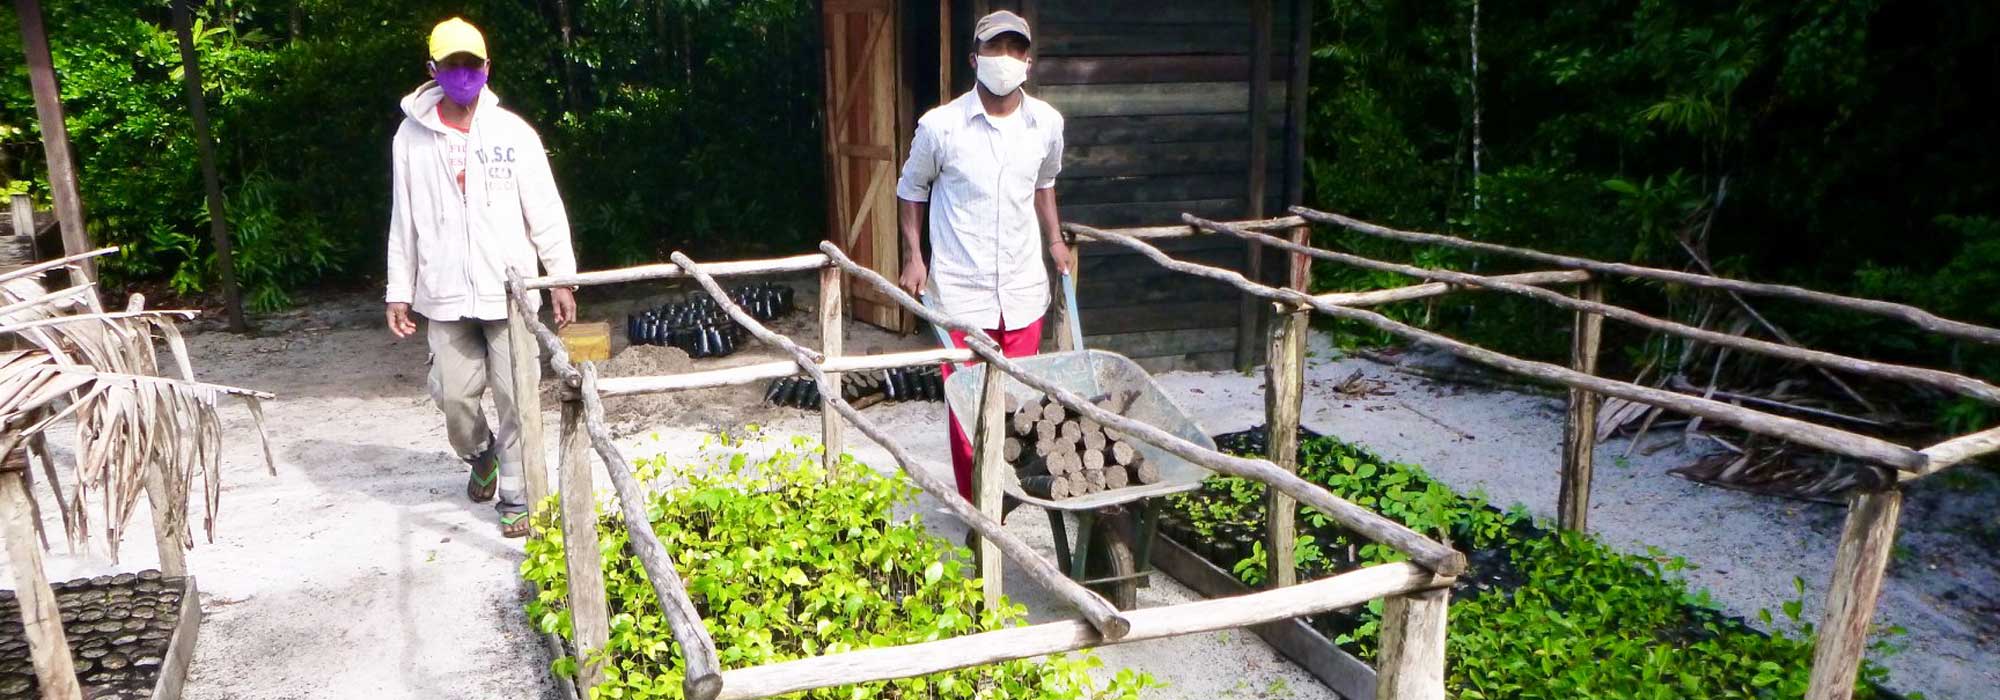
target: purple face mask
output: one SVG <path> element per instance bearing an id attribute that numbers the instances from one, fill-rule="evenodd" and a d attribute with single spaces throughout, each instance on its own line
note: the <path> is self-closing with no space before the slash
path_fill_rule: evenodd
<path id="1" fill-rule="evenodd" d="M 435 78 L 447 98 L 459 105 L 473 106 L 487 81 L 487 73 L 484 67 L 440 67 L 435 72 Z"/>

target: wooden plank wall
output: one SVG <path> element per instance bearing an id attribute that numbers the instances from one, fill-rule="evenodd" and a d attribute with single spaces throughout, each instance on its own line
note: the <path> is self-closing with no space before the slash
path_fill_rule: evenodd
<path id="1" fill-rule="evenodd" d="M 1066 116 L 1066 158 L 1057 189 L 1065 219 L 1103 228 L 1174 223 L 1183 211 L 1218 219 L 1240 219 L 1249 212 L 1251 20 L 1248 3 L 1238 0 L 1024 0 L 1037 34 L 1032 93 L 1056 106 Z M 1234 351 L 1239 296 L 1225 285 L 1174 275 L 1122 247 L 1099 243 L 1081 248 L 1079 303 L 1088 344 L 1137 358 L 1154 370 L 1229 367 Z M 1268 145 L 1266 213 L 1282 211 L 1286 75 L 1290 35 L 1290 1 L 1274 2 L 1273 49 L 1264 137 Z M 1241 269 L 1244 255 L 1240 242 L 1208 238 L 1165 242 L 1162 247 L 1190 261 Z"/>

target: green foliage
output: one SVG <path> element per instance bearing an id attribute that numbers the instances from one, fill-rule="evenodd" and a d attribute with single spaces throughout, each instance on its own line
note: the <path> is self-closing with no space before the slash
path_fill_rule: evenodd
<path id="1" fill-rule="evenodd" d="M 819 159 L 817 21 L 807 0 L 571 0 L 573 43 L 565 49 L 550 2 L 414 0 L 219 0 L 196 5 L 196 42 L 242 285 L 251 307 L 266 310 L 288 305 L 293 292 L 332 277 L 378 278 L 388 214 L 389 143 L 401 117 L 396 101 L 425 80 L 423 45 L 431 24 L 458 13 L 482 27 L 494 57 L 493 88 L 505 104 L 537 127 L 550 151 L 584 265 L 600 266 L 657 258 L 683 247 L 721 256 L 797 249 L 820 236 L 820 170 L 796 166 Z M 125 251 L 103 265 L 109 283 L 163 283 L 184 296 L 211 292 L 217 275 L 177 44 L 165 2 L 43 1 L 92 236 Z M 0 183 L 46 197 L 47 186 L 25 69 L 17 68 L 0 89 Z M 0 16 L 0 53 L 20 55 L 18 25 L 10 12 Z"/>
<path id="2" fill-rule="evenodd" d="M 930 537 L 918 521 L 894 519 L 894 508 L 911 504 L 917 491 L 903 479 L 882 477 L 844 456 L 840 477 L 829 479 L 819 465 L 817 447 L 802 443 L 752 465 L 741 452 L 717 453 L 705 464 L 671 466 L 660 460 L 641 466 L 678 485 L 655 496 L 648 509 L 654 531 L 674 555 L 689 592 L 713 635 L 724 668 L 740 668 L 825 654 L 930 641 L 1018 625 L 1025 620 L 1025 609 L 1009 603 L 981 612 L 981 584 L 967 565 L 969 553 Z M 627 552 L 629 534 L 620 518 L 606 515 L 598 524 L 611 616 L 611 635 L 604 653 L 608 682 L 594 693 L 599 698 L 680 698 L 681 660 L 654 593 L 636 559 Z M 1155 683 L 1146 675 L 1123 671 L 1101 686 L 1086 674 L 1100 662 L 1089 653 L 1013 661 L 910 679 L 812 691 L 809 698 L 892 697 L 1130 700 Z M 526 611 L 539 630 L 571 636 L 560 531 L 551 508 L 528 545 L 522 575 L 538 588 Z M 558 660 L 557 671 L 574 672 L 575 659 Z"/>
<path id="3" fill-rule="evenodd" d="M 1690 261 L 1675 239 L 1710 224 L 1703 212 L 1720 201 L 1710 232 L 1710 257 L 1730 274 L 1913 302 L 1949 316 L 1989 324 L 2000 322 L 1999 182 L 1987 175 L 2000 160 L 2000 115 L 1982 106 L 1979 76 L 1994 69 L 1990 45 L 2000 26 L 2000 7 L 1990 3 L 1839 1 L 1830 2 L 1634 0 L 1484 4 L 1479 26 L 1479 105 L 1472 101 L 1470 36 L 1473 1 L 1327 0 L 1316 11 L 1308 140 L 1309 203 L 1373 221 L 1561 252 L 1683 269 Z M 1814 347 L 1983 370 L 2000 370 L 1991 350 L 1935 343 L 1903 324 L 1767 301 L 1759 308 Z M 1559 316 L 1517 304 L 1483 299 L 1390 308 L 1395 317 L 1440 328 L 1499 349 L 1557 360 L 1566 349 L 1560 333 L 1521 333 L 1522 328 L 1567 326 Z M 1424 250 L 1321 229 L 1316 242 L 1366 254 L 1475 271 L 1518 271 L 1521 262 L 1453 253 L 1426 259 Z M 1351 289 L 1397 281 L 1316 265 L 1317 287 Z M 1671 310 L 1657 293 L 1622 301 L 1655 311 Z M 1476 180 L 1472 165 L 1474 109 L 1483 141 Z M 1613 326 L 1613 345 L 1638 340 Z M 1352 342 L 1385 340 L 1362 332 Z"/>
<path id="4" fill-rule="evenodd" d="M 1695 698 L 1782 698 L 1802 696 L 1809 674 L 1813 633 L 1798 599 L 1783 604 L 1782 619 L 1760 612 L 1768 637 L 1723 616 L 1705 591 L 1691 591 L 1678 574 L 1688 563 L 1653 549 L 1643 556 L 1623 554 L 1583 534 L 1538 531 L 1520 506 L 1504 512 L 1489 507 L 1482 496 L 1460 496 L 1413 465 L 1393 463 L 1328 437 L 1301 442 L 1300 475 L 1346 499 L 1469 552 L 1501 551 L 1518 583 L 1455 592 L 1447 641 L 1447 688 L 1452 697 L 1484 700 L 1515 699 L 1550 700 L 1585 697 L 1631 700 Z M 1169 512 L 1200 530 L 1261 526 L 1263 492 L 1254 482 L 1215 476 L 1195 493 L 1174 497 Z M 1400 560 L 1390 549 L 1351 537 L 1314 511 L 1300 507 L 1301 533 L 1298 561 L 1302 580 L 1330 574 L 1332 559 L 1346 559 L 1341 568 Z M 1334 641 L 1366 660 L 1376 653 L 1382 608 L 1377 600 L 1339 624 Z M 1267 576 L 1261 545 L 1232 566 L 1239 578 L 1253 586 Z M 1865 663 L 1856 698 L 1875 698 L 1887 672 L 1877 664 Z M 1893 644 L 1877 644 L 1876 655 L 1895 652 Z M 1466 579 L 1493 575 L 1476 567 Z M 1794 581 L 1802 598 L 1803 581 Z"/>

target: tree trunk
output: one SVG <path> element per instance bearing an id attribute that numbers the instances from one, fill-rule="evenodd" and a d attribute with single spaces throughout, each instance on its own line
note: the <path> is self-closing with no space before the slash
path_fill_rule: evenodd
<path id="1" fill-rule="evenodd" d="M 580 93 L 572 54 L 573 46 L 573 28 L 568 2 L 564 0 L 553 0 L 554 11 L 558 25 L 562 48 L 561 63 L 566 107 L 572 114 L 581 114 Z"/>
<path id="2" fill-rule="evenodd" d="M 192 34 L 189 0 L 173 0 L 172 11 L 184 72 L 184 85 L 189 100 L 195 138 L 202 169 L 212 239 L 216 250 L 216 265 L 220 273 L 224 301 L 231 331 L 242 333 L 249 329 L 242 307 L 242 302 L 235 275 L 232 246 L 228 231 L 224 201 L 200 76 L 199 62 Z"/>
<path id="3" fill-rule="evenodd" d="M 54 71 L 39 0 L 14 0 L 23 39 L 23 47 L 42 136 L 52 198 L 60 224 L 65 255 L 77 255 L 93 249 L 84 220 L 78 184 L 78 175 L 71 151 L 62 109 L 59 84 Z M 94 282 L 97 278 L 94 259 L 84 259 L 77 262 L 82 278 L 76 282 Z"/>

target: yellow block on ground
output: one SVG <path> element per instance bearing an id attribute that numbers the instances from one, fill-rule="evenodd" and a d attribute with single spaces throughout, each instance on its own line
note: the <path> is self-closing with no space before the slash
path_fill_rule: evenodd
<path id="1" fill-rule="evenodd" d="M 610 330 L 608 322 L 575 322 L 558 333 L 572 362 L 588 361 L 601 362 L 610 359 Z"/>

